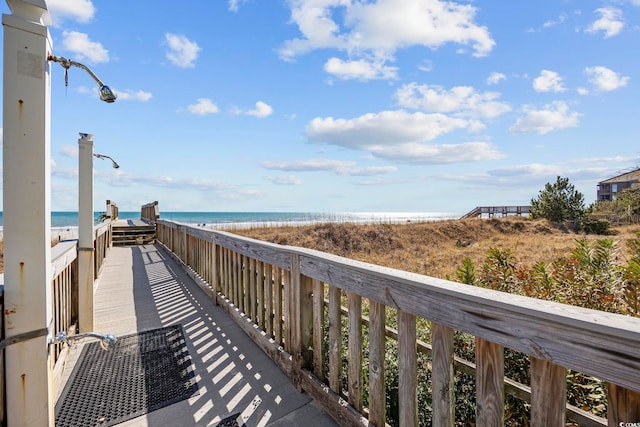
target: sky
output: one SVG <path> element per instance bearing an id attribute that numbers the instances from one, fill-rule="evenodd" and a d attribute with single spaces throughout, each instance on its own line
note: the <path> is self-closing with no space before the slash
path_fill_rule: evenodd
<path id="1" fill-rule="evenodd" d="M 94 159 L 94 207 L 99 212 L 107 199 L 116 201 L 121 211 L 138 211 L 143 204 L 158 200 L 161 211 L 430 212 L 463 214 L 477 206 L 526 205 L 550 182 L 564 176 L 584 195 L 586 206 L 595 201 L 598 182 L 640 166 L 640 0 L 466 0 L 183 0 L 179 2 L 138 0 L 46 0 L 52 20 L 53 54 L 85 64 L 119 95 L 112 105 L 100 101 L 93 80 L 81 68 L 69 68 L 66 86 L 63 68 L 52 63 L 51 204 L 54 211 L 78 210 L 78 132 L 94 134 L 94 152 L 113 157 L 121 167 L 113 170 L 109 161 Z M 4 1 L 1 13 L 11 13 Z"/>

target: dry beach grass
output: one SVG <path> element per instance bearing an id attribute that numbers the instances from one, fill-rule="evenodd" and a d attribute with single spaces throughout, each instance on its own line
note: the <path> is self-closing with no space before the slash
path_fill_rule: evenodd
<path id="1" fill-rule="evenodd" d="M 455 220 L 418 223 L 392 224 L 351 224 L 335 223 L 301 226 L 271 227 L 233 230 L 234 233 L 257 239 L 280 244 L 305 247 L 384 266 L 441 278 L 455 278 L 455 272 L 466 256 L 477 265 L 481 264 L 490 248 L 509 249 L 518 263 L 524 266 L 530 266 L 537 262 L 549 262 L 559 257 L 569 255 L 575 246 L 576 240 L 581 238 L 594 239 L 610 238 L 619 243 L 621 262 L 626 260 L 626 241 L 637 236 L 640 231 L 640 224 L 613 228 L 615 234 L 611 236 L 584 235 L 565 228 L 554 227 L 545 220 L 533 220 L 521 217 Z"/>
<path id="2" fill-rule="evenodd" d="M 615 234 L 611 236 L 584 235 L 565 228 L 554 227 L 545 220 L 533 220 L 522 217 L 507 217 L 504 218 L 452 220 L 429 222 L 394 224 L 367 224 L 335 223 L 295 226 L 277 226 L 230 230 L 234 233 L 257 239 L 285 245 L 304 247 L 384 266 L 441 278 L 455 278 L 455 273 L 464 258 L 468 257 L 478 265 L 482 263 L 490 248 L 509 249 L 520 264 L 528 266 L 540 261 L 548 262 L 571 253 L 577 239 L 583 238 L 592 239 L 611 238 L 619 243 L 621 262 L 626 260 L 626 241 L 637 236 L 640 231 L 640 224 L 612 228 Z M 3 269 L 2 259 L 3 246 L 0 240 L 0 273 Z"/>

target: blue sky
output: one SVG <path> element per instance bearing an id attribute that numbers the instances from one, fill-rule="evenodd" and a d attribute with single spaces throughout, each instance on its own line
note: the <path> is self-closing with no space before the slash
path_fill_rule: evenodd
<path id="1" fill-rule="evenodd" d="M 94 159 L 95 207 L 99 211 L 107 198 L 116 201 L 122 211 L 138 210 L 143 203 L 159 200 L 161 211 L 288 211 L 465 212 L 479 205 L 525 205 L 558 176 L 568 177 L 589 203 L 595 200 L 597 182 L 640 165 L 640 0 L 524 0 L 520 1 L 360 0 L 185 0 L 179 1 L 47 0 L 52 19 L 53 53 L 85 64 L 120 95 L 114 104 L 99 102 L 95 84 L 82 69 L 70 68 L 66 88 L 63 68 L 52 65 L 52 210 L 77 210 L 77 132 L 94 133 L 95 152 L 112 156 L 122 167 L 116 170 L 100 159 Z M 3 1 L 2 13 L 10 13 Z"/>

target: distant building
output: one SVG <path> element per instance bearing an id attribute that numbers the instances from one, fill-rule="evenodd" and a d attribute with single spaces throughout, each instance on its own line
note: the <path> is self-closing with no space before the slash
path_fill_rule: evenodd
<path id="1" fill-rule="evenodd" d="M 622 174 L 606 180 L 599 182 L 597 188 L 597 200 L 599 201 L 616 200 L 616 194 L 624 189 L 636 187 L 640 184 L 640 167 L 638 169 L 628 172 Z"/>

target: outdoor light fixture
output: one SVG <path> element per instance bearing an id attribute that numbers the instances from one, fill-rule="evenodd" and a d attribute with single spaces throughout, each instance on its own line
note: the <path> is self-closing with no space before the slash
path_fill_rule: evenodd
<path id="1" fill-rule="evenodd" d="M 116 163 L 114 159 L 109 156 L 95 153 L 93 156 L 100 159 L 108 159 L 112 161 L 112 165 L 114 169 L 116 169 L 120 167 L 118 163 Z"/>
<path id="2" fill-rule="evenodd" d="M 92 77 L 99 87 L 99 91 L 100 99 L 108 103 L 112 103 L 116 100 L 117 96 L 115 92 L 112 89 L 105 85 L 103 83 L 88 67 L 82 64 L 63 57 L 57 57 L 53 55 L 49 55 L 48 58 L 49 61 L 58 62 L 65 70 L 65 84 L 68 85 L 68 77 L 67 73 L 69 68 L 73 66 L 83 69 Z"/>

